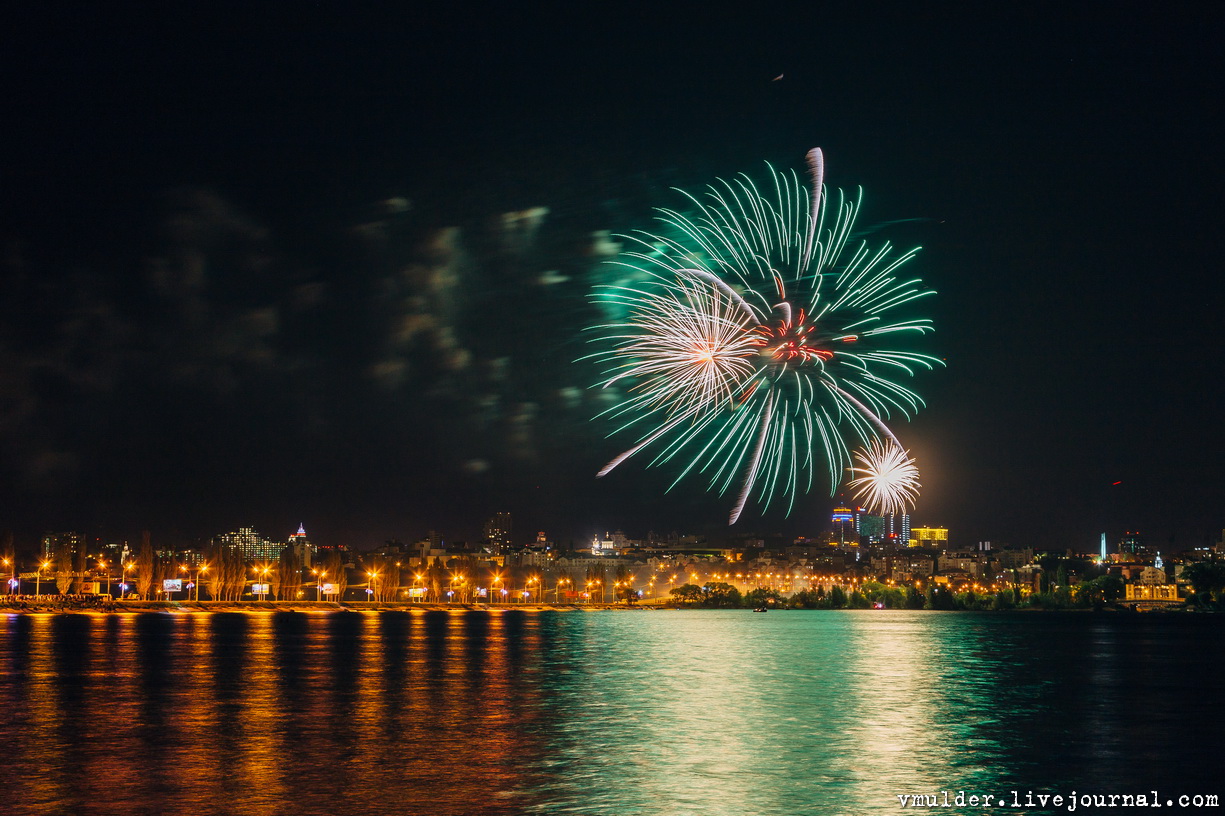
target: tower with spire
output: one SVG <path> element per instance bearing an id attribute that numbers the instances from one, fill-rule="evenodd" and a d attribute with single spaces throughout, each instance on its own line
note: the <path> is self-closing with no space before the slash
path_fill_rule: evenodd
<path id="1" fill-rule="evenodd" d="M 304 524 L 300 523 L 298 531 L 289 537 L 287 544 L 293 551 L 304 568 L 309 569 L 312 564 L 312 558 L 314 554 L 314 549 L 310 543 L 304 528 Z"/>

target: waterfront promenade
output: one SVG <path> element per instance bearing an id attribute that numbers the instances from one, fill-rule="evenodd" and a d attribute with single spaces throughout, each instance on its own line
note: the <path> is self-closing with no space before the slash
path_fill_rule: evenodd
<path id="1" fill-rule="evenodd" d="M 459 611 L 463 610 L 486 611 L 532 611 L 553 610 L 566 611 L 662 608 L 649 603 L 623 604 L 555 604 L 541 603 L 519 604 L 489 604 L 426 602 L 378 602 L 356 601 L 349 602 L 309 601 L 187 601 L 121 600 L 99 596 L 73 597 L 54 595 L 29 596 L 0 600 L 0 614 L 86 613 L 91 614 L 115 613 L 120 614 L 159 612 L 175 614 L 206 612 L 349 612 L 376 611 Z"/>

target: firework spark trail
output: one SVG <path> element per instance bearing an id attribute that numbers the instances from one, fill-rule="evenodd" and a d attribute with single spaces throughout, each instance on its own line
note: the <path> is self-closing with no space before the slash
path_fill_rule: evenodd
<path id="1" fill-rule="evenodd" d="M 805 243 L 805 252 L 801 269 L 807 269 L 810 262 L 819 217 L 824 171 L 822 151 L 818 148 L 813 148 L 808 154 L 813 191 L 811 215 L 809 221 L 809 229 L 807 239 Z"/>
<path id="2" fill-rule="evenodd" d="M 769 170 L 774 194 L 764 196 L 747 176 L 716 182 L 702 198 L 681 192 L 695 208 L 689 215 L 665 208 L 658 211 L 668 234 L 628 236 L 641 248 L 626 252 L 614 263 L 631 271 L 630 283 L 599 289 L 595 300 L 625 317 L 595 327 L 606 349 L 588 356 L 609 364 L 602 387 L 625 389 L 623 400 L 600 415 L 620 421 L 613 434 L 634 430 L 638 441 L 599 471 L 601 477 L 648 447 L 657 446 L 649 467 L 679 458 L 685 462 L 675 483 L 693 472 L 708 474 L 711 489 L 723 493 L 740 481 L 731 521 L 735 523 L 754 494 L 764 511 L 777 495 L 787 496 L 789 513 L 799 492 L 812 489 L 814 471 L 824 463 L 833 493 L 851 461 L 848 439 L 864 444 L 883 437 L 900 450 L 902 446 L 886 423 L 894 413 L 907 417 L 924 405 L 920 397 L 896 379 L 942 364 L 939 359 L 898 345 L 932 331 L 930 319 L 894 315 L 894 311 L 932 293 L 916 278 L 899 274 L 917 250 L 897 254 L 888 242 L 874 247 L 853 236 L 861 198 L 823 193 L 823 154 L 816 148 L 808 153 L 812 190 L 791 174 Z"/>
<path id="3" fill-rule="evenodd" d="M 754 483 L 758 469 L 760 465 L 767 435 L 770 429 L 770 423 L 773 412 L 773 398 L 767 402 L 760 424 L 756 447 L 751 461 L 750 470 L 746 473 L 741 491 L 734 507 L 729 517 L 729 525 L 733 524 L 739 519 Z"/>
<path id="4" fill-rule="evenodd" d="M 867 508 L 881 515 L 899 515 L 905 513 L 908 506 L 913 506 L 919 491 L 918 471 L 914 459 L 894 440 L 884 444 L 874 438 L 869 446 L 856 452 L 855 457 L 863 466 L 849 469 L 854 474 L 863 474 L 847 483 L 850 488 L 857 490 L 856 497 L 862 500 Z"/>
<path id="5" fill-rule="evenodd" d="M 900 449 L 903 447 L 894 433 L 885 424 L 882 420 L 861 402 L 841 388 L 833 386 L 834 390 L 843 398 L 859 409 L 861 413 L 873 423 L 878 430 Z"/>

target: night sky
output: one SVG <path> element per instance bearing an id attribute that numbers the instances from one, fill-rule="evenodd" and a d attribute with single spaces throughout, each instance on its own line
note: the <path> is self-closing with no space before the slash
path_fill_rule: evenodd
<path id="1" fill-rule="evenodd" d="M 1095 547 L 1098 531 L 1137 529 L 1163 548 L 1201 545 L 1225 528 L 1222 431 L 1221 101 L 1225 96 L 1220 4 L 1109 4 L 1095 10 L 1026 4 L 1007 11 L 801 4 L 698 5 L 666 11 L 653 4 L 533 12 L 533 5 L 391 4 L 392 12 L 324 2 L 254 5 L 184 3 L 140 13 L 29 4 L 6 24 L 0 205 L 0 525 L 26 542 L 47 529 L 189 541 L 247 525 L 282 538 L 304 521 L 313 538 L 363 546 L 437 531 L 470 539 L 496 510 L 512 512 L 518 534 L 580 540 L 607 529 L 724 533 L 729 499 L 686 485 L 664 496 L 671 472 L 633 461 L 599 482 L 593 473 L 626 445 L 592 419 L 595 372 L 581 363 L 606 236 L 652 226 L 652 206 L 681 206 L 672 186 L 696 191 L 716 177 L 764 171 L 764 162 L 801 169 L 808 148 L 823 147 L 828 185 L 867 190 L 862 223 L 887 223 L 882 236 L 924 249 L 911 269 L 940 294 L 927 302 L 938 329 L 924 346 L 949 366 L 913 381 L 929 407 L 897 431 L 918 457 L 925 488 L 913 521 L 950 527 L 955 544 L 987 539 L 1050 548 Z M 749 511 L 732 532 L 810 534 L 827 528 L 830 497 L 816 490 L 788 518 Z M 541 207 L 548 215 L 505 218 Z"/>

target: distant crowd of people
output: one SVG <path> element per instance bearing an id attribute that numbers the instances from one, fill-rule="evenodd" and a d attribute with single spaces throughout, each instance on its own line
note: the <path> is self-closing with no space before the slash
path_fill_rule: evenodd
<path id="1" fill-rule="evenodd" d="M 43 609 L 91 609 L 108 610 L 114 608 L 115 600 L 110 595 L 87 594 L 43 594 L 39 595 L 15 594 L 0 596 L 0 608 L 9 608 L 17 611 Z"/>

